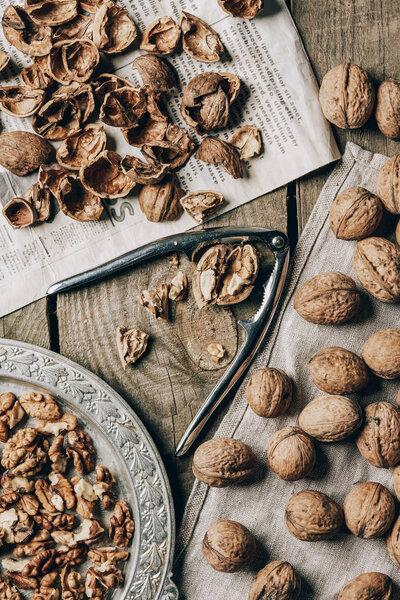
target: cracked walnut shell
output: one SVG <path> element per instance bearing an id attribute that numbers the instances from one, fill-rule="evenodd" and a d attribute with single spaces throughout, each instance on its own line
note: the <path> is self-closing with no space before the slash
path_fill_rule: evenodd
<path id="1" fill-rule="evenodd" d="M 201 444 L 196 450 L 193 459 L 192 469 L 194 474 L 197 479 L 210 486 L 219 488 L 242 482 L 251 478 L 258 467 L 258 462 L 252 450 L 240 440 L 220 437 L 221 438 L 214 438 Z"/>
<path id="2" fill-rule="evenodd" d="M 357 65 L 349 63 L 345 63 L 335 67 L 328 72 L 324 77 L 321 84 L 319 95 L 320 102 L 323 113 L 328 120 L 337 126 L 344 129 L 352 129 L 362 127 L 368 120 L 373 110 L 375 101 L 375 92 L 373 84 L 366 72 Z"/>
<path id="3" fill-rule="evenodd" d="M 146 351 L 149 335 L 135 328 L 131 329 L 127 329 L 122 327 L 117 327 L 117 345 L 118 351 L 122 364 L 125 370 L 130 364 L 135 364 Z"/>
<path id="4" fill-rule="evenodd" d="M 353 267 L 356 274 L 363 287 L 373 296 L 378 300 L 385 303 L 395 303 L 400 302 L 400 248 L 395 244 L 383 238 L 377 237 L 371 237 L 360 241 L 357 243 L 353 259 Z"/>
<path id="5" fill-rule="evenodd" d="M 56 155 L 57 160 L 60 165 L 67 169 L 79 171 L 82 166 L 95 158 L 104 151 L 106 144 L 106 135 L 102 125 L 97 123 L 86 125 L 83 129 L 73 134 L 63 141 L 57 150 Z"/>
<path id="6" fill-rule="evenodd" d="M 1 72 L 6 68 L 9 63 L 10 59 L 10 56 L 2 50 L 0 48 L 0 72 Z"/>
<path id="7" fill-rule="evenodd" d="M 78 221 L 83 222 L 99 220 L 103 212 L 103 205 L 99 196 L 84 187 L 76 173 L 66 174 L 60 178 L 55 195 L 61 210 L 67 216 Z"/>
<path id="8" fill-rule="evenodd" d="M 296 600 L 300 598 L 301 586 L 301 579 L 290 563 L 283 561 L 272 561 L 257 573 L 251 584 L 247 600 Z"/>
<path id="9" fill-rule="evenodd" d="M 243 570 L 253 559 L 256 551 L 256 545 L 254 537 L 246 527 L 234 521 L 226 520 L 220 520 L 211 525 L 205 535 L 202 544 L 202 550 L 205 559 L 212 568 L 218 571 L 233 573 Z"/>
<path id="10" fill-rule="evenodd" d="M 369 236 L 374 232 L 382 221 L 383 213 L 382 202 L 376 195 L 361 187 L 352 187 L 342 192 L 336 197 L 331 206 L 330 213 L 330 226 L 337 239 L 350 240 L 360 240 Z"/>
<path id="11" fill-rule="evenodd" d="M 32 124 L 35 131 L 46 139 L 53 140 L 62 140 L 81 129 L 81 111 L 77 102 L 73 97 L 64 94 L 63 96 L 55 96 L 40 108 L 33 118 Z"/>
<path id="12" fill-rule="evenodd" d="M 179 24 L 182 31 L 182 46 L 184 51 L 192 58 L 201 62 L 210 63 L 219 62 L 224 51 L 224 47 L 218 35 L 211 26 L 198 17 L 182 10 L 181 18 Z"/>
<path id="13" fill-rule="evenodd" d="M 294 297 L 294 308 L 303 319 L 315 324 L 332 325 L 339 324 L 348 321 L 358 312 L 360 304 L 360 295 L 353 279 L 339 272 L 327 272 L 315 276 L 300 286 L 297 290 Z"/>
<path id="14" fill-rule="evenodd" d="M 393 214 L 400 214 L 400 155 L 395 155 L 386 161 L 379 171 L 376 182 L 377 194 L 388 211 Z"/>
<path id="15" fill-rule="evenodd" d="M 99 62 L 99 52 L 96 46 L 91 40 L 83 38 L 84 39 L 76 39 L 60 41 L 53 45 L 48 57 L 48 71 L 55 81 L 65 85 L 74 82 L 83 83 L 89 80 L 92 76 Z"/>
<path id="16" fill-rule="evenodd" d="M 26 86 L 8 86 L 0 88 L 0 109 L 6 113 L 15 117 L 22 118 L 28 117 L 36 114 L 43 103 L 45 96 L 45 91 L 37 89 L 34 90 Z"/>
<path id="17" fill-rule="evenodd" d="M 24 67 L 21 72 L 21 78 L 24 84 L 25 85 L 33 89 L 46 89 L 53 84 L 53 80 L 48 72 L 47 65 L 48 61 L 46 56 L 42 57 L 33 57 L 33 61 L 31 65 Z"/>
<path id="18" fill-rule="evenodd" d="M 224 11 L 234 17 L 249 19 L 256 17 L 259 12 L 263 9 L 264 4 L 263 0 L 218 0 L 218 3 Z"/>
<path id="19" fill-rule="evenodd" d="M 391 139 L 398 140 L 400 137 L 400 127 L 399 123 L 400 115 L 400 79 L 389 78 L 381 83 L 378 88 L 375 115 L 376 121 L 379 128 L 382 133 Z"/>
<path id="20" fill-rule="evenodd" d="M 113 151 L 106 150 L 84 166 L 82 166 L 78 176 L 86 189 L 101 197 L 111 199 L 124 197 L 128 195 L 135 186 L 135 184 L 123 171 L 121 167 L 122 158 L 119 154 Z"/>
<path id="21" fill-rule="evenodd" d="M 307 364 L 314 384 L 321 390 L 329 394 L 338 395 L 352 394 L 366 387 L 369 380 L 368 371 L 364 360 L 352 352 L 343 348 L 337 347 L 329 347 L 316 352 Z"/>
<path id="22" fill-rule="evenodd" d="M 348 528 L 355 536 L 366 539 L 370 539 L 384 535 L 392 524 L 395 516 L 395 506 L 393 498 L 388 489 L 379 483 L 373 482 L 366 482 L 355 486 L 346 497 L 343 507 L 345 521 Z"/>
<path id="23" fill-rule="evenodd" d="M 24 196 L 25 200 L 31 204 L 36 212 L 36 220 L 42 222 L 48 220 L 50 216 L 51 205 L 50 202 L 51 198 L 51 194 L 49 189 L 41 186 L 40 183 L 36 183 L 28 189 Z"/>
<path id="24" fill-rule="evenodd" d="M 103 52 L 107 54 L 115 54 L 120 53 L 127 49 L 137 39 L 137 29 L 135 24 L 128 15 L 128 11 L 118 6 L 112 0 L 104 0 L 96 12 L 93 21 L 93 40 L 96 46 Z"/>
<path id="25" fill-rule="evenodd" d="M 254 126 L 246 125 L 235 132 L 228 140 L 231 145 L 238 149 L 241 160 L 247 160 L 260 154 L 262 147 L 261 133 L 259 129 Z"/>
<path id="26" fill-rule="evenodd" d="M 292 495 L 287 504 L 285 510 L 285 523 L 286 527 L 291 534 L 298 539 L 304 541 L 312 542 L 329 539 L 336 535 L 341 529 L 343 524 L 343 512 L 341 507 L 334 501 L 323 493 L 313 490 L 305 490 Z"/>
<path id="27" fill-rule="evenodd" d="M 242 163 L 239 154 L 234 146 L 220 139 L 212 137 L 208 137 L 203 139 L 195 155 L 197 159 L 206 163 L 221 165 L 229 175 L 236 179 L 244 177 Z"/>
<path id="28" fill-rule="evenodd" d="M 363 421 L 363 416 L 361 408 L 357 402 L 344 396 L 334 395 L 321 396 L 314 399 L 305 406 L 300 414 L 298 419 L 300 427 L 307 433 L 321 442 L 335 442 L 343 440 L 353 434 L 361 425 Z"/>
<path id="29" fill-rule="evenodd" d="M 32 20 L 28 13 L 22 7 L 9 5 L 5 8 L 2 19 L 3 32 L 5 37 L 12 45 L 25 54 L 32 56 L 47 56 L 52 47 L 52 29 L 48 26 L 43 24 L 39 25 Z"/>
<path id="30" fill-rule="evenodd" d="M 201 190 L 196 192 L 191 192 L 182 197 L 180 201 L 183 208 L 197 223 L 202 223 L 210 216 L 225 202 L 222 194 L 211 191 Z"/>
<path id="31" fill-rule="evenodd" d="M 181 30 L 180 28 L 171 17 L 167 16 L 158 19 L 149 25 L 143 33 L 140 45 L 140 49 L 151 54 L 162 55 L 172 54 L 176 49 L 179 43 L 181 35 Z"/>
<path id="32" fill-rule="evenodd" d="M 106 124 L 115 127 L 129 128 L 138 125 L 140 120 L 146 115 L 147 109 L 147 100 L 144 88 L 137 89 L 127 86 L 108 92 L 105 96 L 101 106 L 99 118 Z"/>
<path id="33" fill-rule="evenodd" d="M 181 215 L 182 211 L 180 200 L 184 194 L 174 173 L 165 176 L 161 183 L 143 185 L 139 193 L 139 205 L 141 210 L 149 221 L 154 222 L 176 221 Z"/>
<path id="34" fill-rule="evenodd" d="M 362 456 L 371 464 L 376 467 L 383 468 L 387 468 L 395 466 L 400 462 L 400 410 L 393 405 L 387 402 L 376 402 L 365 407 L 365 424 L 361 429 L 356 439 L 357 446 Z"/>
<path id="35" fill-rule="evenodd" d="M 293 389 L 291 380 L 283 370 L 272 368 L 265 368 L 256 371 L 250 378 L 246 390 L 246 399 L 250 407 L 257 415 L 267 418 L 274 418 L 287 412 L 291 402 L 292 398 Z"/>
<path id="36" fill-rule="evenodd" d="M 34 22 L 54 27 L 70 21 L 78 15 L 77 10 L 78 0 L 25 0 L 25 9 Z"/>
<path id="37" fill-rule="evenodd" d="M 348 582 L 341 590 L 338 596 L 338 600 L 345 600 L 364 599 L 389 600 L 392 598 L 392 581 L 387 575 L 377 572 L 368 572 L 360 575 Z"/>
<path id="38" fill-rule="evenodd" d="M 32 204 L 23 198 L 13 198 L 6 204 L 2 210 L 2 213 L 11 226 L 16 229 L 27 227 L 32 225 L 37 219 L 37 214 Z"/>
<path id="39" fill-rule="evenodd" d="M 122 169 L 125 174 L 136 183 L 144 185 L 160 183 L 163 180 L 170 169 L 169 165 L 160 163 L 158 164 L 154 162 L 150 164 L 141 160 L 134 156 L 128 155 L 122 160 L 121 165 Z"/>
<path id="40" fill-rule="evenodd" d="M 288 481 L 296 481 L 308 476 L 312 471 L 314 467 L 316 459 L 316 452 L 314 443 L 308 434 L 298 427 L 289 426 L 275 432 L 269 441 L 267 448 L 267 456 L 270 468 L 282 479 Z"/>
<path id="41" fill-rule="evenodd" d="M 144 85 L 148 85 L 156 94 L 167 92 L 176 87 L 178 87 L 177 75 L 172 66 L 166 61 L 157 56 L 148 54 L 136 57 L 132 64 L 132 68 L 138 71 Z"/>
<path id="42" fill-rule="evenodd" d="M 362 355 L 369 368 L 379 377 L 386 379 L 395 379 L 400 377 L 400 329 L 385 329 L 379 331 L 374 334 L 366 341 L 362 350 Z"/>

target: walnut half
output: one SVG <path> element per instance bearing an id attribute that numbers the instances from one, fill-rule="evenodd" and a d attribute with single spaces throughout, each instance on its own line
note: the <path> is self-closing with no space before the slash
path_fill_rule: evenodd
<path id="1" fill-rule="evenodd" d="M 135 364 L 146 351 L 149 335 L 135 328 L 131 329 L 127 329 L 123 327 L 117 327 L 117 345 L 119 354 L 122 364 L 125 370 L 130 364 Z"/>

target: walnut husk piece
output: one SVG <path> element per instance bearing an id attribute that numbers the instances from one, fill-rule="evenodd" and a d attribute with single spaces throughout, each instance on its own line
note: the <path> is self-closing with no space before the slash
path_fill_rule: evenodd
<path id="1" fill-rule="evenodd" d="M 48 71 L 48 62 L 47 55 L 43 57 L 33 57 L 33 61 L 31 65 L 24 67 L 21 72 L 21 78 L 24 84 L 25 85 L 33 89 L 46 89 L 53 84 L 53 80 Z"/>
<path id="2" fill-rule="evenodd" d="M 149 25 L 143 33 L 142 40 L 140 44 L 140 49 L 152 54 L 161 55 L 165 55 L 172 54 L 176 49 L 179 43 L 181 36 L 181 29 L 171 17 L 167 16 L 158 19 Z"/>
<path id="3" fill-rule="evenodd" d="M 207 63 L 219 62 L 224 51 L 224 47 L 217 33 L 204 21 L 198 17 L 182 10 L 182 15 L 179 24 L 182 31 L 182 46 L 184 51 L 195 60 Z"/>
<path id="4" fill-rule="evenodd" d="M 367 73 L 357 65 L 349 63 L 344 63 L 333 68 L 323 78 L 320 89 L 319 96 L 321 107 L 324 114 L 327 119 L 338 127 L 346 129 L 353 129 L 362 127 L 368 120 L 372 113 L 375 101 L 375 92 L 374 87 Z"/>
<path id="5" fill-rule="evenodd" d="M 216 211 L 224 202 L 223 194 L 207 190 L 200 190 L 196 192 L 191 192 L 182 197 L 180 201 L 183 208 L 197 223 L 202 223 Z"/>
<path id="6" fill-rule="evenodd" d="M 37 112 L 43 103 L 45 98 L 45 94 L 43 90 L 36 89 L 32 89 L 26 86 L 8 86 L 0 88 L 0 109 L 6 113 L 15 117 L 22 118 L 32 116 L 37 113 Z"/>
<path id="7" fill-rule="evenodd" d="M 56 198 L 63 213 L 67 216 L 75 220 L 83 222 L 99 220 L 103 212 L 103 205 L 99 196 L 90 190 L 86 189 L 77 175 L 72 174 L 65 174 L 60 180 L 57 187 Z"/>
<path id="8" fill-rule="evenodd" d="M 308 363 L 308 367 L 313 381 L 316 386 L 324 392 L 336 395 L 351 394 L 359 391 L 367 386 L 369 379 L 367 367 L 363 359 L 352 352 L 343 348 L 337 347 L 328 347 L 317 352 L 313 355 Z"/>
<path id="9" fill-rule="evenodd" d="M 258 467 L 258 462 L 252 450 L 245 444 L 238 439 L 222 438 L 214 438 L 200 445 L 194 454 L 192 467 L 193 473 L 197 479 L 210 486 L 219 488 L 228 486 L 242 482 L 251 478 L 254 474 Z"/>
<path id="10" fill-rule="evenodd" d="M 106 150 L 90 162 L 82 167 L 78 176 L 86 189 L 101 197 L 110 199 L 124 197 L 128 195 L 136 184 L 123 172 L 121 165 L 122 157 L 116 152 Z"/>
<path id="11" fill-rule="evenodd" d="M 375 115 L 376 121 L 379 128 L 382 133 L 391 139 L 397 140 L 400 139 L 400 79 L 389 78 L 381 83 L 378 88 Z"/>
<path id="12" fill-rule="evenodd" d="M 52 147 L 47 140 L 31 132 L 19 131 L 11 131 L 0 134 L 0 143 L 2 151 L 0 155 L 0 164 L 15 175 L 22 176 L 32 172 L 39 168 L 40 165 L 47 163 L 52 152 Z"/>
<path id="13" fill-rule="evenodd" d="M 256 371 L 251 377 L 248 383 L 246 391 L 246 398 L 249 405 L 257 415 L 267 418 L 274 418 L 283 414 L 288 411 L 292 398 L 293 388 L 291 380 L 283 370 L 274 368 L 265 368 Z"/>
<path id="14" fill-rule="evenodd" d="M 285 523 L 286 527 L 291 534 L 298 539 L 304 541 L 312 542 L 329 539 L 336 535 L 341 529 L 343 524 L 343 512 L 341 507 L 334 501 L 323 493 L 312 490 L 305 490 L 292 495 L 287 504 L 285 510 Z"/>
<path id="15" fill-rule="evenodd" d="M 362 354 L 364 360 L 373 373 L 379 377 L 385 379 L 395 379 L 400 377 L 400 329 L 386 329 L 378 331 L 368 338 L 363 347 Z"/>
<path id="16" fill-rule="evenodd" d="M 300 316 L 311 323 L 327 325 L 335 325 L 348 321 L 358 312 L 360 304 L 360 295 L 353 279 L 339 272 L 327 272 L 315 276 L 300 286 L 297 290 L 294 297 L 294 307 Z"/>
<path id="17" fill-rule="evenodd" d="M 24 53 L 31 56 L 46 56 L 50 51 L 52 47 L 52 29 L 47 25 L 43 24 L 39 25 L 34 22 L 26 11 L 22 7 L 9 5 L 5 8 L 2 19 L 3 32 L 6 39 L 19 50 Z"/>
<path id="18" fill-rule="evenodd" d="M 167 284 L 161 284 L 160 286 L 154 289 L 142 291 L 139 296 L 139 303 L 145 308 L 156 318 L 161 320 L 168 321 L 169 315 L 168 286 Z"/>
<path id="19" fill-rule="evenodd" d="M 130 365 L 136 363 L 146 351 L 149 338 L 149 335 L 137 328 L 127 329 L 123 327 L 117 327 L 117 345 L 118 351 L 122 364 L 125 370 Z"/>
<path id="20" fill-rule="evenodd" d="M 89 162 L 95 158 L 104 151 L 106 144 L 106 135 L 103 126 L 97 123 L 86 125 L 83 129 L 73 134 L 63 141 L 57 150 L 56 157 L 59 164 L 66 169 L 75 170 L 79 170 L 84 164 Z"/>
<path id="21" fill-rule="evenodd" d="M 371 464 L 376 467 L 383 468 L 388 468 L 397 465 L 400 461 L 400 410 L 393 405 L 387 402 L 379 402 L 368 405 L 365 409 L 365 423 L 356 439 L 356 443 L 359 450 L 363 457 Z"/>
<path id="22" fill-rule="evenodd" d="M 224 11 L 234 17 L 249 19 L 256 17 L 259 12 L 263 9 L 264 4 L 263 0 L 218 0 L 218 3 Z"/>
<path id="23" fill-rule="evenodd" d="M 387 575 L 377 572 L 368 572 L 360 575 L 348 582 L 341 590 L 338 596 L 338 600 L 347 600 L 376 598 L 378 600 L 390 600 L 392 597 L 392 580 Z"/>
<path id="24" fill-rule="evenodd" d="M 43 137 L 50 140 L 64 140 L 70 135 L 81 129 L 81 111 L 77 101 L 70 96 L 64 94 L 63 96 L 55 96 L 42 106 L 34 117 L 32 122 L 34 130 Z"/>
<path id="25" fill-rule="evenodd" d="M 132 64 L 132 68 L 138 71 L 144 85 L 148 85 L 156 94 L 166 92 L 172 89 L 178 87 L 178 83 L 177 76 L 172 66 L 165 60 L 155 55 L 146 54 L 136 57 Z"/>
<path id="26" fill-rule="evenodd" d="M 220 520 L 211 525 L 203 538 L 202 547 L 203 554 L 205 559 L 212 568 L 218 571 L 232 573 L 243 570 L 253 560 L 256 549 L 255 539 L 249 530 L 244 526 L 238 522 L 227 520 Z"/>
<path id="27" fill-rule="evenodd" d="M 279 600 L 296 600 L 300 598 L 301 588 L 301 579 L 290 563 L 283 561 L 272 561 L 257 573 L 251 584 L 247 600 L 265 600 L 269 598 Z"/>
<path id="28" fill-rule="evenodd" d="M 307 433 L 321 442 L 338 442 L 350 436 L 362 425 L 363 419 L 363 415 L 360 405 L 355 401 L 344 396 L 333 395 L 329 396 L 321 396 L 314 399 L 305 406 L 299 416 L 299 425 Z"/>
<path id="29" fill-rule="evenodd" d="M 105 0 L 96 12 L 93 21 L 93 40 L 97 47 L 103 52 L 107 54 L 115 54 L 120 53 L 127 49 L 137 39 L 137 29 L 135 24 L 128 15 L 128 11 L 118 6 L 112 0 Z"/>
<path id="30" fill-rule="evenodd" d="M 170 173 L 164 177 L 160 183 L 142 185 L 139 195 L 139 202 L 140 208 L 150 222 L 160 222 L 175 221 L 181 216 L 182 210 L 180 199 L 184 195 L 184 191 L 180 188 L 179 183 L 174 173 Z"/>
<path id="31" fill-rule="evenodd" d="M 262 142 L 260 130 L 254 126 L 248 125 L 244 125 L 229 138 L 229 143 L 238 149 L 241 160 L 247 160 L 260 154 L 262 149 Z"/>
<path id="32" fill-rule="evenodd" d="M 206 163 L 220 165 L 235 179 L 241 178 L 244 176 L 242 163 L 239 154 L 234 146 L 224 141 L 214 137 L 206 137 L 201 143 L 195 154 L 196 158 Z"/>
<path id="33" fill-rule="evenodd" d="M 156 184 L 162 181 L 170 169 L 169 164 L 155 163 L 156 162 L 150 164 L 141 160 L 135 156 L 128 155 L 120 162 L 124 173 L 136 183 L 144 185 L 149 184 Z"/>
<path id="34" fill-rule="evenodd" d="M 378 174 L 376 183 L 377 193 L 379 197 L 388 211 L 393 214 L 400 214 L 400 155 L 395 155 L 387 160 L 381 168 Z"/>
<path id="35" fill-rule="evenodd" d="M 2 213 L 8 222 L 14 229 L 18 229 L 28 227 L 37 221 L 37 214 L 32 204 L 23 198 L 16 197 L 12 199 L 6 204 L 2 210 Z"/>
<path id="36" fill-rule="evenodd" d="M 316 460 L 316 452 L 314 443 L 308 434 L 298 427 L 288 426 L 274 433 L 270 439 L 267 448 L 267 456 L 270 468 L 282 479 L 288 481 L 295 481 L 308 476 L 313 470 Z"/>
<path id="37" fill-rule="evenodd" d="M 384 238 L 378 237 L 371 237 L 360 241 L 357 243 L 353 259 L 353 267 L 356 274 L 364 289 L 378 300 L 385 303 L 395 303 L 400 302 L 400 247 Z"/>
<path id="38" fill-rule="evenodd" d="M 331 206 L 330 213 L 330 226 L 336 238 L 346 240 L 361 240 L 371 235 L 377 228 L 382 221 L 383 213 L 383 208 L 381 200 L 374 194 L 363 188 L 358 186 L 346 190 L 342 192 L 336 197 Z"/>
<path id="39" fill-rule="evenodd" d="M 393 498 L 389 491 L 384 486 L 379 483 L 373 482 L 366 482 L 355 486 L 346 497 L 343 508 L 346 525 L 351 532 L 358 537 L 366 539 L 370 539 L 384 535 L 388 530 L 392 523 L 395 516 L 395 506 Z"/>

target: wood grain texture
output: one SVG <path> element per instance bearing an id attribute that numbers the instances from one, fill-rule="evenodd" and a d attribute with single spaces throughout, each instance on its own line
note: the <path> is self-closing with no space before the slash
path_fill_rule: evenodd
<path id="1" fill-rule="evenodd" d="M 12 339 L 34 344 L 46 348 L 50 348 L 50 335 L 46 299 L 42 299 L 34 303 L 10 314 L 0 319 L 0 337 Z"/>
<path id="2" fill-rule="evenodd" d="M 292 12 L 319 82 L 327 71 L 338 64 L 348 61 L 357 64 L 367 70 L 377 86 L 387 77 L 400 77 L 400 47 L 397 41 L 400 22 L 398 3 L 390 0 L 341 0 L 326 2 L 315 2 L 315 0 L 292 0 Z M 391 155 L 400 152 L 400 144 L 387 139 L 377 128 L 374 116 L 363 129 L 347 131 L 334 127 L 334 133 L 340 148 L 343 152 L 347 141 L 352 141 L 371 151 Z M 334 166 L 323 169 L 300 180 L 296 187 L 299 233 L 303 230 L 321 189 Z"/>
<path id="3" fill-rule="evenodd" d="M 240 337 L 233 314 L 242 318 L 256 311 L 260 298 L 256 290 L 243 305 L 234 309 L 214 307 L 199 310 L 192 297 L 189 283 L 189 297 L 185 302 L 171 303 L 171 321 L 167 323 L 156 319 L 138 303 L 137 297 L 140 291 L 151 288 L 170 279 L 177 272 L 170 265 L 166 256 L 150 263 L 72 293 L 58 296 L 59 333 L 61 353 L 86 367 L 104 379 L 128 401 L 150 430 L 166 463 L 174 493 L 179 518 L 193 481 L 189 458 L 175 459 L 174 449 L 195 413 L 222 374 L 223 370 L 235 355 Z M 282 188 L 216 219 L 209 225 L 255 225 L 286 230 L 286 189 Z M 139 328 L 150 334 L 149 351 L 137 365 L 124 371 L 119 359 L 115 342 L 115 330 L 118 325 Z M 211 341 L 221 342 L 228 352 L 220 365 L 214 365 L 207 355 L 206 348 Z M 189 281 L 193 265 L 181 254 L 179 268 L 188 274 Z M 214 421 L 208 437 L 218 424 Z"/>

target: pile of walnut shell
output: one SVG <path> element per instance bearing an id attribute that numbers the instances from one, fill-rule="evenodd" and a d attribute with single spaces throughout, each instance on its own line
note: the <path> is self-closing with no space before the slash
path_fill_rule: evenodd
<path id="1" fill-rule="evenodd" d="M 116 499 L 114 493 L 115 479 L 107 466 L 96 465 L 94 446 L 88 433 L 79 428 L 77 419 L 73 414 L 63 413 L 52 396 L 35 392 L 21 394 L 18 400 L 13 393 L 3 393 L 0 397 L 0 441 L 4 442 L 1 460 L 2 469 L 0 503 L 0 544 L 5 551 L 12 551 L 12 556 L 1 561 L 4 574 L 0 575 L 0 597 L 5 600 L 23 600 L 19 590 L 33 590 L 32 600 L 80 599 L 86 597 L 100 600 L 106 597 L 109 591 L 123 584 L 124 578 L 121 565 L 129 559 L 129 553 L 126 549 L 133 537 L 134 523 L 129 505 L 123 500 Z M 103 511 L 112 511 L 107 534 Z M 30 426 L 22 426 L 27 417 L 37 420 Z M 83 575 L 80 568 L 88 560 L 91 564 Z"/>
<path id="2" fill-rule="evenodd" d="M 97 221 L 103 214 L 103 199 L 123 198 L 138 190 L 140 208 L 149 221 L 176 221 L 184 211 L 200 223 L 223 204 L 222 194 L 206 190 L 185 194 L 174 172 L 186 163 L 197 147 L 187 130 L 172 123 L 163 102 L 168 92 L 179 86 L 177 74 L 164 57 L 181 49 L 195 60 L 207 63 L 219 62 L 225 49 L 217 33 L 202 19 L 183 11 L 178 24 L 169 16 L 159 18 L 143 32 L 139 48 L 146 52 L 135 59 L 132 66 L 140 75 L 144 85 L 138 89 L 129 81 L 112 73 L 103 73 L 101 66 L 102 55 L 111 56 L 125 51 L 138 43 L 139 33 L 127 11 L 111 0 L 66 0 L 62 2 L 26 0 L 24 8 L 16 5 L 6 6 L 2 19 L 3 33 L 8 42 L 32 59 L 33 63 L 21 70 L 21 85 L 0 86 L 0 110 L 15 117 L 31 117 L 34 133 L 11 131 L 0 136 L 2 151 L 0 164 L 18 176 L 23 176 L 40 168 L 37 181 L 22 197 L 12 198 L 2 212 L 12 228 L 20 228 L 48 220 L 51 215 L 51 200 L 53 196 L 63 213 L 78 221 Z M 255 126 L 246 125 L 235 131 L 228 142 L 208 134 L 228 126 L 232 106 L 237 99 L 241 86 L 240 78 L 230 73 L 207 72 L 198 74 L 188 83 L 183 92 L 181 114 L 184 120 L 196 133 L 206 136 L 197 148 L 196 158 L 207 163 L 220 165 L 234 178 L 244 177 L 243 161 L 260 154 L 262 145 L 260 132 Z M 127 143 L 141 150 L 143 158 L 131 155 L 123 157 L 107 147 L 107 138 L 103 124 L 120 130 Z M 251 2 L 220 0 L 221 7 L 234 16 L 253 18 L 262 8 L 261 0 Z M 53 149 L 49 141 L 60 142 L 55 155 L 57 162 L 52 165 Z M 0 69 L 7 67 L 9 58 L 3 52 L 0 56 Z"/>

